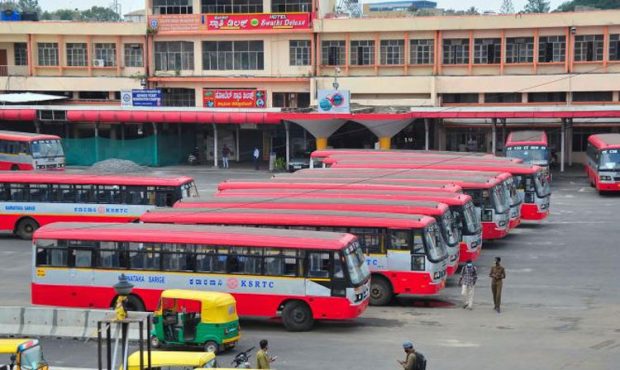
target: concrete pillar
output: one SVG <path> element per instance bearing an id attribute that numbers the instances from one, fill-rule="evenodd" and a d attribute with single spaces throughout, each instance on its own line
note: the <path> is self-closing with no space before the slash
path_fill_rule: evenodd
<path id="1" fill-rule="evenodd" d="M 95 141 L 95 161 L 98 162 L 99 160 L 99 124 L 97 123 L 95 123 L 94 133 Z"/>
<path id="2" fill-rule="evenodd" d="M 35 130 L 37 134 L 40 134 L 41 132 L 41 122 L 37 121 L 34 122 L 35 128 Z"/>
<path id="3" fill-rule="evenodd" d="M 285 130 L 285 136 L 286 138 L 285 142 L 286 148 L 286 168 L 288 169 L 290 158 L 290 137 L 289 126 L 289 122 L 284 122 Z"/>
<path id="4" fill-rule="evenodd" d="M 216 169 L 218 166 L 218 133 L 217 126 L 216 124 L 212 124 L 213 130 L 213 141 L 214 139 L 213 146 L 213 165 Z"/>
<path id="5" fill-rule="evenodd" d="M 236 125 L 236 141 L 235 152 L 236 162 L 239 162 L 240 160 L 240 126 L 238 125 Z"/>
<path id="6" fill-rule="evenodd" d="M 429 149 L 429 119 L 424 119 L 425 131 L 425 150 L 428 151 Z"/>
<path id="7" fill-rule="evenodd" d="M 561 138 L 560 142 L 561 146 L 560 161 L 560 168 L 561 172 L 564 172 L 565 149 L 565 134 L 566 124 L 565 119 L 562 119 L 561 130 Z"/>
<path id="8" fill-rule="evenodd" d="M 316 137 L 316 149 L 318 150 L 322 150 L 327 148 L 327 138 L 325 137 Z"/>
<path id="9" fill-rule="evenodd" d="M 153 151 L 153 162 L 154 166 L 159 166 L 159 162 L 158 141 L 158 124 L 156 123 L 152 123 L 153 127 L 154 142 Z"/>
<path id="10" fill-rule="evenodd" d="M 572 166 L 573 162 L 573 154 L 572 156 L 573 148 L 572 142 L 573 132 L 572 119 L 569 119 L 567 130 L 567 135 L 566 139 L 567 143 L 566 142 L 567 148 L 568 162 L 569 166 Z"/>
<path id="11" fill-rule="evenodd" d="M 495 119 L 492 119 L 492 146 L 491 151 L 494 156 L 496 153 L 496 127 L 497 119 L 493 118 Z"/>
<path id="12" fill-rule="evenodd" d="M 382 150 L 387 150 L 391 149 L 391 137 L 379 137 L 379 148 Z"/>
<path id="13" fill-rule="evenodd" d="M 309 132 L 315 137 L 316 141 L 316 147 L 318 150 L 327 148 L 327 141 L 328 137 L 338 130 L 346 121 L 341 119 L 317 119 L 313 120 L 298 120 L 290 121 L 297 124 L 302 127 Z"/>

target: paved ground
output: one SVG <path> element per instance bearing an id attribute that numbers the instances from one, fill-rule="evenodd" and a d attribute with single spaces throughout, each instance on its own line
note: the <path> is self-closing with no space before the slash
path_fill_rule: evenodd
<path id="1" fill-rule="evenodd" d="M 620 289 L 615 271 L 620 261 L 618 246 L 620 235 L 617 220 L 620 197 L 597 195 L 587 184 L 585 178 L 574 174 L 570 176 L 554 176 L 551 218 L 539 224 L 524 224 L 505 240 L 485 244 L 479 264 L 482 278 L 476 289 L 476 308 L 472 311 L 466 311 L 458 307 L 459 292 L 453 281 L 436 299 L 401 298 L 388 307 L 372 307 L 357 321 L 346 323 L 325 323 L 308 333 L 287 333 L 279 323 L 260 320 L 242 320 L 243 336 L 240 348 L 255 346 L 260 338 L 269 338 L 273 353 L 279 356 L 277 369 L 399 369 L 395 359 L 402 357 L 401 342 L 410 338 L 429 360 L 429 369 L 617 369 L 620 362 Z M 3 305 L 29 304 L 30 249 L 29 243 L 5 237 L 0 239 L 0 291 Z M 96 343 L 68 340 L 44 339 L 47 357 L 53 365 L 72 367 L 96 367 Z M 224 178 L 267 178 L 267 173 L 248 170 L 216 171 L 196 168 L 174 168 L 161 171 L 186 173 L 188 169 L 197 180 L 200 190 L 205 194 Z M 508 271 L 504 287 L 504 311 L 497 315 L 492 309 L 489 282 L 485 277 L 494 256 L 501 256 Z M 233 354 L 222 355 L 220 362 L 227 365 Z"/>

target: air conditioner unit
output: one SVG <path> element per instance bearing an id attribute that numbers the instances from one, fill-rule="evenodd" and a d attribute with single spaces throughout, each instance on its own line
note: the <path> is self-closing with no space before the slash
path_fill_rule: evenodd
<path id="1" fill-rule="evenodd" d="M 93 66 L 96 67 L 104 67 L 105 65 L 105 60 L 101 59 L 94 59 L 93 62 Z"/>

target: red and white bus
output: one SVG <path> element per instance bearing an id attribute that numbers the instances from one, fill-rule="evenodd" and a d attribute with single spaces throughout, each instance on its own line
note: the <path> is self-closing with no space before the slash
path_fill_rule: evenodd
<path id="1" fill-rule="evenodd" d="M 607 191 L 620 191 L 620 134 L 597 134 L 592 135 L 588 138 L 586 172 L 589 178 L 590 184 L 600 192 Z"/>
<path id="2" fill-rule="evenodd" d="M 56 223 L 39 228 L 34 237 L 32 286 L 32 304 L 90 308 L 110 308 L 117 298 L 113 286 L 122 273 L 135 286 L 128 298 L 129 309 L 141 311 L 156 309 L 161 292 L 166 289 L 190 289 L 228 292 L 235 296 L 239 315 L 270 317 L 281 316 L 285 327 L 290 330 L 309 330 L 315 320 L 333 320 L 352 319 L 360 315 L 367 307 L 369 291 L 369 271 L 357 239 L 351 234 L 233 227 L 148 224 L 91 223 Z"/>
<path id="3" fill-rule="evenodd" d="M 325 182 L 312 184 L 312 191 L 321 190 L 342 190 L 340 189 L 354 190 L 398 191 L 403 190 L 441 192 L 462 193 L 462 187 L 453 184 L 419 183 L 409 189 L 405 186 L 395 185 L 388 185 L 370 184 L 363 182 L 356 183 L 352 182 L 324 181 Z M 235 179 L 222 182 L 218 185 L 218 191 L 256 189 L 278 189 L 282 188 L 289 189 L 303 189 L 308 188 L 307 184 L 296 182 L 287 183 L 283 182 L 248 180 L 239 180 Z"/>
<path id="4" fill-rule="evenodd" d="M 152 223 L 206 224 L 252 226 L 310 230 L 346 232 L 356 235 L 367 257 L 366 261 L 372 273 L 370 296 L 370 303 L 374 305 L 383 305 L 388 303 L 395 294 L 412 294 L 423 295 L 436 294 L 445 287 L 448 254 L 441 234 L 434 218 L 428 216 L 378 213 L 308 210 L 238 208 L 220 209 L 170 208 L 152 210 L 141 216 L 141 222 Z"/>
<path id="5" fill-rule="evenodd" d="M 129 222 L 137 220 L 146 210 L 159 206 L 171 206 L 180 199 L 199 196 L 193 179 L 189 177 L 160 177 L 92 174 L 78 174 L 31 172 L 6 172 L 0 174 L 0 230 L 13 233 L 24 239 L 30 239 L 34 231 L 40 226 L 54 222 L 64 221 L 103 222 Z"/>
<path id="6" fill-rule="evenodd" d="M 434 201 L 443 203 L 448 205 L 453 215 L 458 222 L 462 240 L 460 244 L 460 260 L 476 260 L 480 255 L 482 244 L 482 230 L 478 214 L 470 196 L 465 194 L 444 192 L 400 191 L 392 190 L 388 192 L 369 190 L 317 190 L 310 192 L 302 190 L 280 189 L 247 189 L 245 190 L 231 190 L 216 192 L 216 196 L 222 198 L 230 198 L 257 197 L 270 199 L 291 198 L 309 198 L 361 199 L 377 199 L 399 201 Z M 181 201 L 176 204 L 182 204 L 186 201 Z"/>
<path id="7" fill-rule="evenodd" d="M 370 178 L 359 177 L 338 180 L 344 182 L 363 183 L 369 185 L 379 185 L 383 186 L 400 185 L 414 187 L 421 183 L 453 185 L 461 187 L 464 193 L 470 195 L 477 210 L 482 224 L 482 236 L 484 240 L 496 239 L 505 237 L 508 232 L 510 205 L 500 180 L 490 176 L 472 176 L 462 180 L 458 176 L 450 177 L 426 174 L 418 175 L 414 173 L 406 174 L 407 178 L 391 178 L 389 174 L 385 176 L 381 175 L 381 167 L 379 167 L 377 176 Z M 321 178 L 291 177 L 276 177 L 272 180 L 290 183 L 301 183 L 320 184 L 326 181 L 337 181 L 337 179 Z M 345 166 L 342 171 L 347 171 Z"/>
<path id="8" fill-rule="evenodd" d="M 550 159 L 547 136 L 544 130 L 526 130 L 524 131 L 513 131 L 508 136 L 505 145 L 505 157 L 522 159 L 524 163 L 539 166 L 549 172 L 549 161 Z"/>
<path id="9" fill-rule="evenodd" d="M 206 200 L 180 201 L 175 204 L 175 208 L 196 208 L 219 209 L 240 208 L 317 210 L 355 212 L 367 212 L 370 216 L 374 213 L 384 213 L 411 214 L 415 217 L 422 215 L 431 216 L 435 219 L 448 249 L 449 261 L 446 273 L 450 276 L 456 272 L 459 262 L 464 262 L 459 255 L 459 247 L 461 240 L 460 224 L 453 216 L 448 205 L 437 201 L 427 201 L 368 199 L 361 198 L 355 199 L 339 199 L 332 197 L 321 197 L 316 195 L 311 198 L 294 198 L 288 197 L 276 199 L 271 199 L 258 197 L 217 198 Z"/>
<path id="10" fill-rule="evenodd" d="M 551 191 L 550 187 L 549 178 L 546 173 L 541 167 L 511 162 L 491 161 L 481 162 L 477 160 L 463 157 L 443 159 L 439 161 L 430 159 L 412 158 L 405 160 L 390 159 L 386 160 L 374 160 L 370 159 L 365 161 L 330 158 L 324 160 L 333 168 L 341 169 L 348 168 L 377 168 L 403 171 L 410 169 L 435 169 L 455 171 L 471 171 L 499 173 L 503 172 L 510 173 L 514 178 L 517 190 L 523 202 L 521 206 L 521 218 L 525 220 L 540 220 L 546 218 L 549 213 Z"/>
<path id="11" fill-rule="evenodd" d="M 0 170 L 43 170 L 64 169 L 65 165 L 65 158 L 60 136 L 48 135 L 22 132 L 6 131 L 0 130 Z"/>

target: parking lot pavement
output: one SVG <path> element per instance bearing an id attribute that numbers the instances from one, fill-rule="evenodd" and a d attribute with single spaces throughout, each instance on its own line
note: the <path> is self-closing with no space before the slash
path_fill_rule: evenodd
<path id="1" fill-rule="evenodd" d="M 396 359 L 403 358 L 401 343 L 408 338 L 427 356 L 430 369 L 615 369 L 620 361 L 620 290 L 616 272 L 620 257 L 618 246 L 620 235 L 617 220 L 620 196 L 600 196 L 589 187 L 585 178 L 578 175 L 554 177 L 550 217 L 541 223 L 525 223 L 505 239 L 484 245 L 482 256 L 478 262 L 480 279 L 475 292 L 475 307 L 472 312 L 459 308 L 459 290 L 452 278 L 445 290 L 433 298 L 400 297 L 387 307 L 370 307 L 362 317 L 352 322 L 320 323 L 313 331 L 304 333 L 288 333 L 276 320 L 243 319 L 240 349 L 256 346 L 261 338 L 269 338 L 271 351 L 280 357 L 275 364 L 277 369 L 399 369 Z M 0 291 L 4 304 L 28 304 L 31 255 L 29 243 L 8 238 L 0 238 Z M 96 367 L 96 343 L 66 340 L 44 339 L 47 357 L 53 365 L 71 367 Z M 494 256 L 500 256 L 507 272 L 504 288 L 502 314 L 493 311 L 488 272 Z M 227 177 L 269 177 L 268 173 L 243 170 L 229 172 L 205 170 L 185 173 L 194 175 L 200 188 L 206 191 L 213 190 L 216 183 Z M 227 366 L 234 353 L 220 355 L 220 363 Z M 179 170 L 175 168 L 157 171 L 171 173 Z"/>

